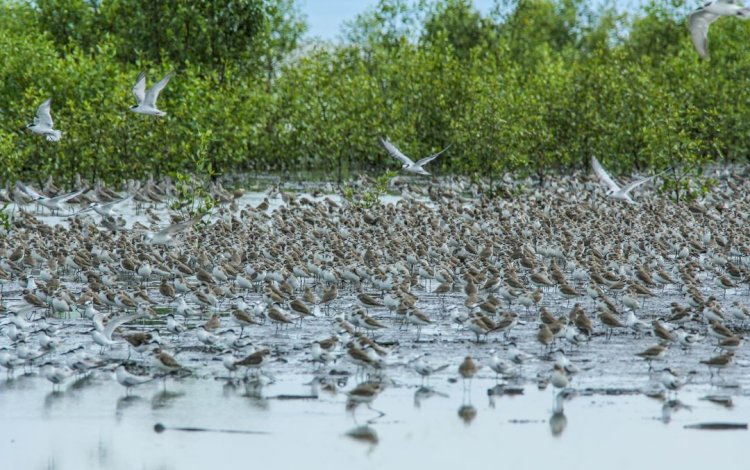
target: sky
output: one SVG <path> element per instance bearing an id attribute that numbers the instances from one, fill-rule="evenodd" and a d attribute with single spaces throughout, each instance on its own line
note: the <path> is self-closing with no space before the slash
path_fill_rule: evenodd
<path id="1" fill-rule="evenodd" d="M 317 37 L 327 40 L 335 40 L 339 38 L 341 27 L 345 21 L 354 19 L 358 14 L 377 4 L 377 0 L 296 0 L 307 17 L 309 28 L 307 37 Z M 593 5 L 613 5 L 619 8 L 634 8 L 646 0 L 591 0 Z M 495 2 L 494 0 L 473 0 L 474 6 L 484 14 L 489 13 Z M 703 1 L 694 0 L 696 7 Z"/>
<path id="2" fill-rule="evenodd" d="M 298 0 L 303 12 L 307 15 L 309 27 L 308 36 L 313 37 L 319 37 L 323 39 L 333 40 L 338 38 L 342 26 L 345 21 L 353 19 L 360 13 L 377 4 L 377 0 Z M 482 13 L 488 13 L 493 4 L 493 0 L 474 0 L 474 4 Z"/>

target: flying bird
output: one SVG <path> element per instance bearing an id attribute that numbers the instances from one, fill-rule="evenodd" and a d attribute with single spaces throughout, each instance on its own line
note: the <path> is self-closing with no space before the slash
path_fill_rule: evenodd
<path id="1" fill-rule="evenodd" d="M 152 245 L 169 245 L 174 241 L 174 237 L 181 232 L 191 227 L 200 220 L 200 216 L 186 221 L 171 225 L 157 232 L 146 232 L 145 239 L 146 243 Z"/>
<path id="2" fill-rule="evenodd" d="M 156 107 L 156 102 L 160 93 L 175 73 L 170 73 L 146 92 L 146 72 L 141 72 L 138 77 L 136 82 L 132 90 L 137 102 L 137 104 L 130 107 L 131 111 L 142 114 L 160 116 L 167 114 Z"/>
<path id="3" fill-rule="evenodd" d="M 120 199 L 105 203 L 95 202 L 91 204 L 86 208 L 81 210 L 76 213 L 77 214 L 85 212 L 92 210 L 98 214 L 103 217 L 114 217 L 118 215 L 114 210 L 114 206 L 118 205 L 132 198 L 132 195 L 129 195 Z"/>
<path id="4" fill-rule="evenodd" d="M 380 142 L 390 155 L 402 162 L 402 169 L 404 171 L 421 175 L 429 175 L 431 174 L 422 167 L 435 159 L 449 149 L 451 145 L 439 152 L 431 155 L 420 160 L 415 163 L 391 143 L 387 139 L 379 138 Z"/>
<path id="5" fill-rule="evenodd" d="M 62 136 L 62 131 L 53 129 L 53 122 L 50 111 L 51 105 L 51 98 L 43 102 L 37 109 L 36 117 L 34 119 L 33 123 L 27 125 L 27 128 L 34 133 L 44 135 L 49 142 L 56 142 L 60 140 Z"/>
<path id="6" fill-rule="evenodd" d="M 41 194 L 19 181 L 17 185 L 21 190 L 31 197 L 33 201 L 47 208 L 51 211 L 59 211 L 63 210 L 62 204 L 67 202 L 67 201 L 76 197 L 88 190 L 88 188 L 84 188 L 73 192 L 54 197 L 48 197 Z"/>
<path id="7" fill-rule="evenodd" d="M 608 186 L 607 196 L 633 204 L 635 203 L 628 193 L 639 186 L 653 179 L 657 175 L 634 181 L 621 188 L 610 176 L 604 169 L 596 158 L 592 156 L 591 160 L 592 166 L 598 178 Z"/>
<path id="8" fill-rule="evenodd" d="M 704 59 L 709 59 L 708 42 L 708 32 L 710 24 L 722 16 L 733 16 L 745 20 L 750 19 L 750 8 L 740 6 L 736 0 L 710 0 L 695 10 L 689 15 L 688 26 L 691 34 L 691 38 L 695 48 L 701 58 Z"/>

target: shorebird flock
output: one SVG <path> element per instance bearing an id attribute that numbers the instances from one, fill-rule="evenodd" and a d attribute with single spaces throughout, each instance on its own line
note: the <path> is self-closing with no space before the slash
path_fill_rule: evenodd
<path id="1" fill-rule="evenodd" d="M 491 201 L 471 193 L 471 185 L 459 179 L 400 184 L 398 201 L 365 209 L 337 196 L 294 194 L 274 186 L 259 205 L 243 204 L 242 191 L 230 192 L 217 183 L 210 190 L 221 206 L 204 220 L 181 220 L 167 208 L 177 192 L 168 181 L 129 184 L 120 190 L 84 184 L 65 194 L 50 182 L 40 190 L 20 182 L 0 196 L 15 208 L 9 235 L 0 241 L 0 282 L 2 286 L 0 364 L 9 376 L 37 373 L 59 390 L 74 377 L 103 371 L 129 390 L 151 381 L 217 377 L 257 387 L 280 373 L 314 374 L 316 383 L 331 392 L 347 385 L 336 377 L 356 377 L 358 384 L 345 391 L 347 409 L 369 406 L 386 387 L 407 379 L 410 370 L 425 397 L 435 390 L 428 385 L 438 375 L 462 381 L 466 392 L 477 374 L 494 376 L 499 384 L 533 382 L 556 390 L 554 412 L 562 414 L 562 403 L 574 395 L 571 388 L 594 370 L 597 376 L 615 377 L 643 362 L 640 372 L 626 376 L 629 385 L 666 399 L 688 384 L 724 383 L 723 372 L 739 366 L 748 319 L 750 243 L 746 229 L 750 210 L 746 175 L 729 174 L 712 193 L 698 202 L 675 204 L 653 192 L 634 200 L 632 193 L 660 176 L 654 175 L 620 186 L 592 156 L 593 175 L 564 176 L 530 189 L 505 181 L 504 196 Z M 710 1 L 689 15 L 689 26 L 696 51 L 708 59 L 708 26 L 721 16 L 750 17 L 750 10 L 727 0 Z M 155 103 L 173 75 L 168 74 L 147 91 L 145 73 L 140 73 L 132 90 L 136 100 L 132 112 L 159 117 L 167 115 Z M 424 167 L 449 148 L 414 162 L 387 139 L 379 141 L 407 174 L 429 176 Z M 63 137 L 51 118 L 51 99 L 45 100 L 28 129 L 54 143 Z M 665 402 L 664 414 L 687 407 L 674 398 Z M 459 413 L 468 423 L 476 413 L 469 405 Z"/>
<path id="2" fill-rule="evenodd" d="M 10 379 L 18 374 L 37 374 L 61 390 L 76 376 L 92 374 L 120 382 L 127 393 L 151 380 L 174 381 L 208 378 L 267 385 L 279 374 L 312 375 L 323 389 L 341 392 L 349 409 L 370 404 L 392 384 L 411 384 L 426 394 L 447 380 L 461 382 L 468 391 L 475 376 L 497 379 L 499 385 L 533 383 L 559 390 L 555 404 L 561 407 L 573 388 L 608 383 L 667 399 L 685 386 L 721 386 L 736 381 L 745 356 L 743 336 L 749 319 L 750 243 L 746 229 L 750 211 L 747 177 L 737 172 L 721 177 L 714 191 L 698 202 L 675 204 L 643 185 L 636 205 L 601 190 L 615 181 L 596 173 L 553 179 L 546 186 L 522 188 L 507 181 L 504 198 L 488 200 L 471 193 L 470 184 L 461 180 L 399 181 L 397 201 L 364 209 L 333 194 L 297 194 L 273 187 L 250 205 L 240 192 L 232 193 L 217 184 L 211 190 L 223 204 L 203 221 L 177 221 L 166 207 L 175 189 L 165 182 L 134 185 L 119 193 L 103 186 L 61 195 L 51 182 L 37 190 L 21 183 L 5 195 L 16 207 L 10 234 L 0 240 L 0 281 L 2 288 L 0 363 Z M 680 409 L 673 398 L 668 409 Z"/>

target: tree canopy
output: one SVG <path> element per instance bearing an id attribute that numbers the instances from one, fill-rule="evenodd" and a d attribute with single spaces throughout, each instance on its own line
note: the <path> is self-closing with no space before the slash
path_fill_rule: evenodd
<path id="1" fill-rule="evenodd" d="M 510 171 L 536 175 L 587 167 L 592 154 L 616 172 L 684 166 L 693 168 L 715 160 L 745 162 L 749 122 L 746 118 L 750 92 L 743 84 L 750 68 L 746 46 L 750 23 L 722 18 L 710 26 L 711 61 L 700 60 L 692 46 L 685 20 L 693 5 L 682 0 L 654 1 L 637 11 L 624 12 L 605 7 L 595 10 L 584 0 L 499 0 L 490 14 L 479 13 L 469 0 L 383 0 L 346 24 L 340 42 L 328 43 L 305 38 L 306 22 L 294 0 L 234 0 L 179 2 L 174 0 L 44 0 L 29 2 L 0 0 L 0 157 L 0 179 L 40 178 L 49 173 L 111 180 L 194 170 L 194 153 L 204 150 L 218 174 L 252 171 L 318 170 L 343 175 L 398 167 L 378 145 L 377 136 L 387 136 L 410 156 L 424 156 L 453 143 L 452 149 L 432 165 L 432 170 L 488 177 Z M 127 112 L 133 100 L 130 90 L 140 70 L 148 71 L 150 84 L 171 70 L 177 73 L 159 99 L 166 116 L 157 120 Z M 52 96 L 52 115 L 64 138 L 56 144 L 23 131 L 39 103 Z"/>

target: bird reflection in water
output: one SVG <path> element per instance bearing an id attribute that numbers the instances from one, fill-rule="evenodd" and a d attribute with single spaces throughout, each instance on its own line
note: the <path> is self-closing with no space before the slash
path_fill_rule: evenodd
<path id="1" fill-rule="evenodd" d="M 228 398 L 229 397 L 234 396 L 237 392 L 237 385 L 235 381 L 233 380 L 227 380 L 222 387 L 222 392 L 223 396 Z"/>
<path id="2" fill-rule="evenodd" d="M 263 394 L 263 390 L 265 383 L 260 376 L 250 376 L 244 380 L 244 392 L 242 396 L 248 399 L 247 401 L 251 406 L 260 410 L 267 410 L 269 407 L 269 402 Z"/>
<path id="3" fill-rule="evenodd" d="M 489 402 L 489 406 L 494 409 L 496 405 L 496 398 L 503 396 L 514 396 L 523 395 L 524 391 L 523 386 L 517 385 L 512 385 L 504 383 L 500 383 L 492 387 L 487 390 L 487 394 Z"/>
<path id="4" fill-rule="evenodd" d="M 328 376 L 322 375 L 317 375 L 306 385 L 310 385 L 311 395 L 315 396 L 319 396 L 322 391 L 332 396 L 336 396 L 339 386 L 346 386 L 346 377 L 344 377 L 343 385 L 339 385 L 337 380 Z"/>
<path id="5" fill-rule="evenodd" d="M 570 400 L 578 394 L 575 390 L 569 388 L 565 388 L 558 392 L 555 396 L 552 415 L 549 420 L 551 434 L 555 437 L 559 437 L 566 429 L 568 421 L 564 411 L 564 402 Z"/>
<path id="6" fill-rule="evenodd" d="M 176 399 L 185 395 L 185 392 L 174 392 L 166 390 L 156 393 L 151 399 L 151 406 L 153 410 L 159 409 L 163 409 L 171 407 Z"/>
<path id="7" fill-rule="evenodd" d="M 140 403 L 144 403 L 146 401 L 143 397 L 136 395 L 126 395 L 118 399 L 116 403 L 115 416 L 117 421 L 120 421 L 125 411 L 126 410 Z"/>
<path id="8" fill-rule="evenodd" d="M 345 435 L 355 441 L 370 445 L 369 446 L 369 451 L 372 451 L 379 442 L 379 437 L 377 433 L 371 426 L 367 425 L 361 425 L 363 426 L 358 426 L 348 431 Z"/>
<path id="9" fill-rule="evenodd" d="M 62 402 L 65 397 L 64 391 L 54 390 L 46 394 L 44 401 L 44 410 L 47 411 L 51 410 L 52 407 L 57 405 Z"/>
<path id="10" fill-rule="evenodd" d="M 567 426 L 567 418 L 565 415 L 563 410 L 553 412 L 552 416 L 550 417 L 549 422 L 551 434 L 555 437 L 559 437 L 564 431 Z"/>
<path id="11" fill-rule="evenodd" d="M 0 381 L 0 393 L 8 391 L 29 390 L 33 388 L 36 383 L 36 375 L 20 375 L 16 377 L 9 376 L 4 380 Z"/>
<path id="12" fill-rule="evenodd" d="M 446 398 L 449 396 L 442 392 L 440 392 L 431 387 L 427 386 L 421 386 L 415 391 L 414 396 L 414 408 L 420 408 L 423 401 L 435 396 Z"/>
<path id="13" fill-rule="evenodd" d="M 469 404 L 463 404 L 458 410 L 458 415 L 466 426 L 470 425 L 477 416 L 477 409 L 473 405 Z"/>
<path id="14" fill-rule="evenodd" d="M 662 410 L 661 421 L 665 424 L 669 424 L 671 421 L 673 412 L 677 412 L 683 409 L 690 411 L 692 411 L 692 408 L 684 403 L 677 399 L 671 399 L 664 402 L 662 406 Z"/>
<path id="15" fill-rule="evenodd" d="M 75 380 L 69 385 L 68 390 L 73 391 L 81 390 L 97 384 L 96 379 L 95 381 L 92 373 L 88 373 L 86 374 L 77 376 Z"/>
<path id="16" fill-rule="evenodd" d="M 244 380 L 245 396 L 251 398 L 262 398 L 262 395 L 264 384 L 259 378 L 254 377 L 250 377 Z"/>

